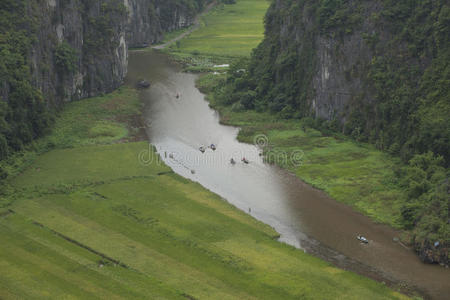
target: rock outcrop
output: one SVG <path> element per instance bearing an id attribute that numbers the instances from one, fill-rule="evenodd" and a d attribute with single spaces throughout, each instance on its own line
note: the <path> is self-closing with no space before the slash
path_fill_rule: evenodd
<path id="1" fill-rule="evenodd" d="M 187 0 L 180 1 L 170 0 L 97 0 L 93 1 L 79 0 L 68 0 L 62 1 L 46 0 L 44 1 L 29 1 L 28 6 L 29 13 L 37 22 L 36 41 L 33 45 L 28 58 L 31 65 L 32 85 L 42 92 L 45 99 L 54 104 L 93 96 L 109 92 L 118 87 L 122 82 L 127 73 L 128 57 L 128 48 L 147 46 L 160 40 L 164 32 L 178 29 L 190 25 L 198 12 L 202 7 L 203 1 L 196 1 L 197 5 L 192 5 L 193 1 Z M 0 90 L 3 98 L 7 99 L 8 86 L 1 86 Z"/>

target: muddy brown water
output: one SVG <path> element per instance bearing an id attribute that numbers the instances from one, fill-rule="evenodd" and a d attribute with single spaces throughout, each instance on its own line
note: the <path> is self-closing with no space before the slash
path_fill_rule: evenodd
<path id="1" fill-rule="evenodd" d="M 164 54 L 145 51 L 135 51 L 130 54 L 129 73 L 126 84 L 135 85 L 141 77 L 149 80 L 152 84 L 150 89 L 140 91 L 145 105 L 145 121 L 150 141 L 155 146 L 165 162 L 177 173 L 199 183 L 222 197 L 235 206 L 274 228 L 280 235 L 280 240 L 326 260 L 341 268 L 350 270 L 407 291 L 413 289 L 420 292 L 425 298 L 442 299 L 449 299 L 450 291 L 450 270 L 436 265 L 428 265 L 421 262 L 414 252 L 392 240 L 400 234 L 389 227 L 375 223 L 349 207 L 335 201 L 320 191 L 313 188 L 286 171 L 264 163 L 259 155 L 260 150 L 256 146 L 241 143 L 236 140 L 238 128 L 220 125 L 218 113 L 210 109 L 203 96 L 195 86 L 196 75 L 182 72 L 180 66 L 170 61 Z M 371 241 L 367 245 L 359 243 L 355 236 L 360 233 Z M 215 144 L 218 150 L 207 149 L 205 153 L 199 152 L 199 147 Z M 249 164 L 241 163 L 242 156 L 249 160 Z M 237 162 L 234 166 L 230 162 L 231 157 Z"/>

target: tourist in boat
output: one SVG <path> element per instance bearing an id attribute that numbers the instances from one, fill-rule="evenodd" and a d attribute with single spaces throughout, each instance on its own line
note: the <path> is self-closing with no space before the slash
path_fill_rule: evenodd
<path id="1" fill-rule="evenodd" d="M 199 148 L 200 152 L 204 153 L 206 149 L 204 149 L 206 148 L 202 146 Z"/>
<path id="2" fill-rule="evenodd" d="M 359 234 L 358 233 L 357 238 L 360 242 L 368 244 L 367 243 L 369 242 L 368 239 L 363 236 Z"/>
<path id="3" fill-rule="evenodd" d="M 242 163 L 243 162 L 247 164 L 250 162 L 244 157 L 242 159 Z"/>
<path id="4" fill-rule="evenodd" d="M 210 147 L 214 152 L 216 150 L 216 146 L 213 144 L 211 144 Z"/>
<path id="5" fill-rule="evenodd" d="M 235 163 L 236 163 L 234 159 L 232 158 L 231 157 L 230 162 L 233 166 Z"/>

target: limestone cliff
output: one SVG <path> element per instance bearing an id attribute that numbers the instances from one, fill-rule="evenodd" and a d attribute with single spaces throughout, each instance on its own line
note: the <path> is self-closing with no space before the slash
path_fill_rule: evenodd
<path id="1" fill-rule="evenodd" d="M 235 85 L 244 92 L 241 102 L 247 108 L 266 109 L 281 113 L 286 118 L 311 116 L 329 121 L 327 126 L 334 130 L 340 130 L 360 140 L 372 142 L 379 148 L 400 155 L 406 160 L 416 154 L 430 150 L 442 156 L 450 163 L 450 154 L 448 144 L 450 140 L 450 113 L 448 85 L 449 80 L 450 34 L 450 8 L 448 1 L 440 0 L 433 1 L 381 0 L 372 1 L 336 0 L 274 0 L 267 13 L 265 21 L 266 26 L 265 39 L 254 52 L 249 68 L 248 80 Z"/>
<path id="2" fill-rule="evenodd" d="M 68 101 L 93 96 L 112 91 L 120 85 L 127 73 L 128 55 L 128 48 L 150 45 L 160 40 L 164 32 L 188 26 L 193 22 L 195 14 L 203 7 L 203 1 L 147 0 L 97 0 L 93 1 L 81 0 L 48 0 L 42 1 L 35 0 L 27 2 L 27 11 L 37 24 L 36 37 L 29 54 L 29 61 L 31 68 L 32 85 L 43 93 L 45 99 L 51 103 L 58 103 L 62 100 Z M 8 87 L 3 85 L 1 94 L 7 99 Z"/>

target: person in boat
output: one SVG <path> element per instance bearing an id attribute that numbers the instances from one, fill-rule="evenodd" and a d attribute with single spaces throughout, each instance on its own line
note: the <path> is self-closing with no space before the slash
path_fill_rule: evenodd
<path id="1" fill-rule="evenodd" d="M 213 144 L 211 144 L 210 147 L 214 152 L 216 150 L 216 146 Z"/>
<path id="2" fill-rule="evenodd" d="M 180 98 L 180 94 L 178 92 L 176 95 L 176 99 L 179 99 Z"/>
<path id="3" fill-rule="evenodd" d="M 199 148 L 200 152 L 204 153 L 206 149 L 204 149 L 206 148 L 202 146 Z"/>
<path id="4" fill-rule="evenodd" d="M 243 162 L 247 164 L 250 162 L 244 157 L 242 159 L 242 163 Z"/>
<path id="5" fill-rule="evenodd" d="M 234 159 L 232 158 L 231 157 L 230 162 L 233 166 L 235 163 L 236 163 Z"/>
<path id="6" fill-rule="evenodd" d="M 358 240 L 362 242 L 367 244 L 369 242 L 368 239 L 363 236 L 359 234 L 358 233 L 357 238 Z"/>

